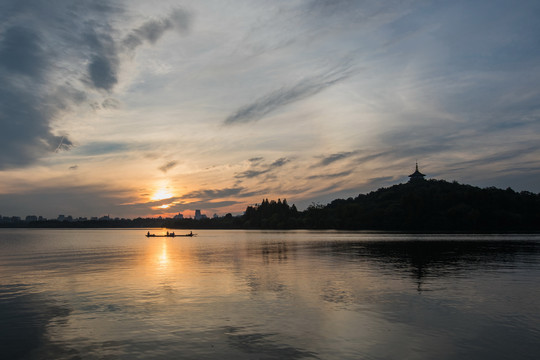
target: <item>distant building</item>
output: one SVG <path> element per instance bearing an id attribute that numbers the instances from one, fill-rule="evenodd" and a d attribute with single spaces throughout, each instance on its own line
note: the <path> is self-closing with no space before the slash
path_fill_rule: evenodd
<path id="1" fill-rule="evenodd" d="M 182 213 L 178 213 L 178 214 L 174 216 L 174 219 L 182 219 L 184 218 Z"/>
<path id="2" fill-rule="evenodd" d="M 421 173 L 418 169 L 418 164 L 416 161 L 416 168 L 414 173 L 407 176 L 410 178 L 409 181 L 411 183 L 415 182 L 424 181 L 425 179 L 423 178 L 427 175 Z"/>
<path id="3" fill-rule="evenodd" d="M 28 222 L 33 222 L 38 221 L 38 217 L 35 215 L 28 215 L 27 217 L 26 215 L 25 221 Z"/>
<path id="4" fill-rule="evenodd" d="M 201 210 L 195 210 L 195 220 L 200 220 L 202 219 Z"/>
<path id="5" fill-rule="evenodd" d="M 61 221 L 61 222 L 65 220 L 65 215 L 61 214 L 59 216 L 58 214 L 57 221 Z"/>

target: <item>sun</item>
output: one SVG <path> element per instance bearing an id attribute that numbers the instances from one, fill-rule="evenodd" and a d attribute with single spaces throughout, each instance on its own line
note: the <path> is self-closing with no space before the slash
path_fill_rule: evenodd
<path id="1" fill-rule="evenodd" d="M 174 194 L 166 187 L 161 187 L 154 192 L 150 199 L 153 201 L 157 201 L 167 199 L 174 197 Z"/>

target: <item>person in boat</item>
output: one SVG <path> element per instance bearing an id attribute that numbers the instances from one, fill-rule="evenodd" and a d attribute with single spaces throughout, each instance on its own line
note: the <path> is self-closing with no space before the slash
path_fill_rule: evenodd
<path id="1" fill-rule="evenodd" d="M 150 232 L 148 230 L 147 235 L 148 236 L 150 236 Z"/>
<path id="2" fill-rule="evenodd" d="M 193 236 L 193 234 L 191 230 L 189 236 Z"/>

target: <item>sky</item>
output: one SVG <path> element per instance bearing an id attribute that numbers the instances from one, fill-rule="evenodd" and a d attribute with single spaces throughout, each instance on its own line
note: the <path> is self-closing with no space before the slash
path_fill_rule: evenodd
<path id="1" fill-rule="evenodd" d="M 485 187 L 511 188 L 517 191 L 540 192 L 540 23 L 540 1 L 290 0 L 107 1 L 103 0 L 0 0 L 0 215 L 5 216 L 39 215 L 53 219 L 60 214 L 79 216 L 145 217 L 168 216 L 180 213 L 192 217 L 196 208 L 208 215 L 241 214 L 246 207 L 266 199 L 286 199 L 301 210 L 312 204 L 325 204 L 337 198 L 346 198 L 407 181 L 417 162 L 429 179 L 441 179 Z"/>

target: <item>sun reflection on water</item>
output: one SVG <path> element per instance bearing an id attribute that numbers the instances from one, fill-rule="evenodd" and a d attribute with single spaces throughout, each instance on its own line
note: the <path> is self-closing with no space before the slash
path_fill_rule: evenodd
<path id="1" fill-rule="evenodd" d="M 162 242 L 162 247 L 161 252 L 158 257 L 158 263 L 160 267 L 160 268 L 164 269 L 168 267 L 169 261 L 169 257 L 167 245 L 167 241 L 165 238 Z"/>

